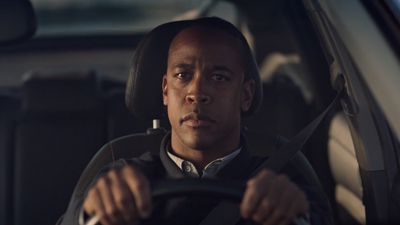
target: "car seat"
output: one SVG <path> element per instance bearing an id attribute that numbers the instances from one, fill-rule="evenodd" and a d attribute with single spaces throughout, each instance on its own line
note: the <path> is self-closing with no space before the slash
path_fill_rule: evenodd
<path id="1" fill-rule="evenodd" d="M 362 198 L 363 190 L 358 162 L 357 162 L 355 150 L 352 138 L 351 139 L 350 129 L 343 113 L 339 111 L 332 120 L 329 131 L 328 152 L 330 167 L 335 180 L 335 199 L 339 209 L 339 219 L 342 224 L 365 224 L 366 220 L 365 209 Z"/>
<path id="2" fill-rule="evenodd" d="M 13 180 L 12 178 L 13 174 L 14 152 L 14 142 L 15 144 L 14 136 L 19 107 L 20 107 L 20 101 L 17 94 L 10 92 L 5 93 L 1 93 L 0 96 L 0 164 L 0 224 L 11 224 L 13 209 L 12 205 L 13 187 Z"/>
<path id="3" fill-rule="evenodd" d="M 98 90 L 98 82 L 95 74 L 90 71 L 38 71 L 29 74 L 24 81 L 22 91 L 21 114 L 17 122 L 15 141 L 16 142 L 15 159 L 14 204 L 15 208 L 14 221 L 16 225 L 37 224 L 47 225 L 54 224 L 58 217 L 64 210 L 79 175 L 92 156 L 106 141 L 106 135 L 104 105 Z"/>

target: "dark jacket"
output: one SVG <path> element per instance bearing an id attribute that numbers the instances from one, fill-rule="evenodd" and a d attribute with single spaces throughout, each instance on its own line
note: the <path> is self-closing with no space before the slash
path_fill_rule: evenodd
<path id="1" fill-rule="evenodd" d="M 95 182 L 97 177 L 104 173 L 111 168 L 121 167 L 127 163 L 133 164 L 142 170 L 150 179 L 179 178 L 185 177 L 185 175 L 167 155 L 166 151 L 170 146 L 170 134 L 168 134 L 162 139 L 160 150 L 151 149 L 156 147 L 159 142 L 151 138 L 142 143 L 143 137 L 133 137 L 135 141 L 122 141 L 127 139 L 122 139 L 119 153 L 126 156 L 124 158 L 131 153 L 130 146 L 139 143 L 138 149 L 144 148 L 148 150 L 139 157 L 128 159 L 123 159 L 116 161 L 110 159 L 110 157 L 114 158 L 114 149 L 117 142 L 113 142 L 104 146 L 96 155 L 92 161 L 85 170 L 76 187 L 65 215 L 58 220 L 57 224 L 69 225 L 77 224 L 84 197 L 90 186 Z M 332 219 L 330 206 L 325 195 L 322 190 L 315 173 L 302 153 L 300 151 L 286 166 L 282 172 L 288 175 L 292 181 L 298 185 L 306 194 L 310 203 L 310 216 L 311 224 L 332 224 Z M 155 205 L 152 218 L 153 224 L 180 224 L 184 225 L 197 224 L 207 215 L 220 200 L 215 198 L 209 199 L 202 197 L 180 197 L 167 202 L 157 202 Z M 245 138 L 242 137 L 241 141 L 242 151 L 215 175 L 217 180 L 238 180 L 244 183 L 248 180 L 252 173 L 266 158 L 259 157 L 251 155 L 246 143 Z M 98 175 L 94 177 L 93 173 L 105 161 L 113 162 L 102 169 Z M 92 181 L 87 180 L 92 178 Z"/>
<path id="2" fill-rule="evenodd" d="M 216 205 L 221 200 L 217 199 L 209 199 L 202 197 L 180 197 L 169 201 L 156 203 L 153 215 L 158 215 L 150 220 L 156 224 L 168 221 L 168 224 L 197 225 L 201 222 Z M 170 136 L 168 133 L 162 141 L 159 155 L 147 152 L 137 158 L 122 161 L 112 166 L 121 166 L 127 163 L 133 164 L 141 169 L 150 179 L 179 178 L 185 178 L 185 175 L 169 157 L 166 152 L 170 148 Z M 306 177 L 311 174 L 306 174 L 294 164 L 289 163 L 282 172 L 289 176 L 291 180 L 299 186 L 306 194 L 311 206 L 310 217 L 311 224 L 330 224 L 331 218 L 329 204 L 324 196 L 321 196 L 321 190 L 319 186 L 310 182 L 311 180 Z M 243 137 L 241 141 L 242 150 L 236 157 L 217 173 L 215 178 L 223 180 L 239 180 L 245 182 L 249 179 L 253 171 L 257 169 L 267 158 L 264 158 L 250 155 L 245 139 Z M 243 225 L 243 220 L 238 223 Z"/>

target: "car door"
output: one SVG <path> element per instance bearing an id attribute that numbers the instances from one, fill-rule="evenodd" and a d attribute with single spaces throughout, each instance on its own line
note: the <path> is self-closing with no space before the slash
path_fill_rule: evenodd
<path id="1" fill-rule="evenodd" d="M 372 6 L 365 1 L 328 0 L 312 1 L 306 0 L 305 4 L 308 9 L 310 17 L 313 22 L 323 44 L 327 58 L 330 62 L 331 78 L 334 84 L 340 84 L 339 80 L 344 78 L 345 93 L 342 100 L 342 114 L 345 119 L 338 123 L 346 124 L 340 128 L 331 129 L 331 139 L 336 138 L 339 145 L 348 150 L 354 148 L 354 156 L 350 153 L 348 157 L 342 157 L 345 152 L 331 146 L 330 151 L 330 165 L 336 180 L 337 187 L 341 185 L 354 197 L 357 205 L 362 207 L 351 207 L 349 199 L 343 197 L 336 187 L 336 201 L 344 207 L 358 222 L 367 224 L 397 222 L 395 217 L 396 206 L 399 200 L 394 194 L 398 187 L 399 165 L 400 107 L 398 100 L 400 96 L 400 70 L 398 40 L 399 27 L 393 29 L 390 25 L 397 17 L 391 17 L 387 20 L 382 19 L 393 12 L 387 3 L 392 1 L 382 1 Z M 350 142 L 345 140 L 346 136 L 342 134 L 347 131 L 352 134 Z M 372 13 L 377 7 L 382 7 L 383 11 Z M 333 122 L 336 127 L 338 122 Z M 365 215 L 365 221 L 361 218 Z"/>

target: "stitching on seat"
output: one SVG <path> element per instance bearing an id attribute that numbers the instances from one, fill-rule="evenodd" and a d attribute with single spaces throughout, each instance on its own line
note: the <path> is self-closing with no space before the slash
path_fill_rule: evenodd
<path id="1" fill-rule="evenodd" d="M 113 145 L 114 142 L 113 141 L 110 143 L 110 147 L 112 159 L 113 168 L 115 165 L 115 161 L 116 161 L 114 152 Z"/>

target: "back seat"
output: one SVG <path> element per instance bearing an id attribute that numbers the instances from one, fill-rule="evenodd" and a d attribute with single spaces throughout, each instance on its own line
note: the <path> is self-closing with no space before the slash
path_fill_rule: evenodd
<path id="1" fill-rule="evenodd" d="M 252 152 L 258 155 L 266 156 L 273 152 L 269 149 L 274 149 L 276 144 L 275 141 L 277 141 L 276 136 L 278 136 L 289 139 L 299 132 L 304 127 L 308 121 L 308 107 L 298 86 L 295 85 L 291 79 L 282 74 L 276 74 L 269 80 L 263 82 L 263 102 L 258 112 L 251 117 L 243 119 L 243 126 L 249 140 L 249 149 L 252 149 Z"/>
<path id="2" fill-rule="evenodd" d="M 6 110 L 2 110 L 0 116 L 0 131 L 8 135 L 0 136 L 0 147 L 7 151 L 2 151 L 0 160 L 6 161 L 0 165 L 6 169 L 0 171 L 1 184 L 0 189 L 0 207 L 7 210 L 0 211 L 0 224 L 10 224 L 13 219 L 15 225 L 37 224 L 48 225 L 55 224 L 57 220 L 65 210 L 74 187 L 81 173 L 89 161 L 102 145 L 111 140 L 124 135 L 145 131 L 151 125 L 151 121 L 137 120 L 127 109 L 124 102 L 125 90 L 125 83 L 97 77 L 95 73 L 90 71 L 47 71 L 30 73 L 23 82 L 21 97 L 14 97 L 15 107 L 5 106 Z M 0 104 L 3 105 L 4 100 L 0 99 Z M 6 220 L 7 215 L 12 215 Z M 14 125 L 13 129 L 8 126 Z M 2 121 L 6 119 L 7 123 Z M 10 211 L 15 208 L 14 212 Z"/>
<path id="3" fill-rule="evenodd" d="M 13 185 L 12 187 L 13 179 L 13 171 L 12 169 L 14 156 L 13 148 L 14 150 L 14 140 L 15 126 L 20 102 L 18 97 L 16 94 L 9 92 L 5 93 L 0 93 L 0 162 L 0 224 L 12 224 L 12 205 Z"/>
<path id="4" fill-rule="evenodd" d="M 93 72 L 39 72 L 30 74 L 23 83 L 22 92 L 21 116 L 16 127 L 15 172 L 14 221 L 16 225 L 39 224 L 46 225 L 54 224 L 59 216 L 64 211 L 73 188 L 80 174 L 92 156 L 103 144 L 106 140 L 105 110 L 97 79 Z"/>
<path id="5" fill-rule="evenodd" d="M 125 103 L 125 87 L 120 88 L 115 88 L 106 92 L 106 97 L 107 121 L 107 140 L 110 141 L 116 138 L 134 133 L 140 133 L 144 131 L 151 126 L 151 121 L 144 120 L 140 120 L 130 113 L 127 109 Z"/>

